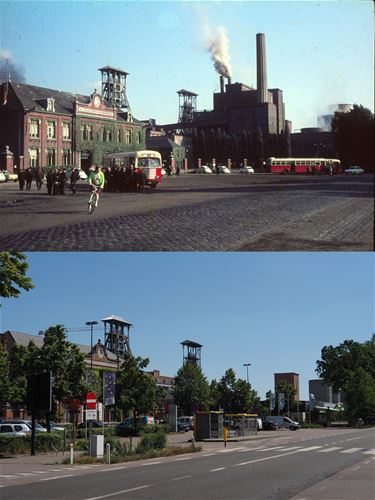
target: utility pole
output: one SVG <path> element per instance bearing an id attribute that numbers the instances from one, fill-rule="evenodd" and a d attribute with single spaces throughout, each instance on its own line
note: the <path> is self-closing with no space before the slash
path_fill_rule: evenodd
<path id="1" fill-rule="evenodd" d="M 93 347 L 93 327 L 94 325 L 98 325 L 98 322 L 96 321 L 90 321 L 85 323 L 86 325 L 92 327 L 90 328 L 91 332 L 91 350 L 90 352 L 91 356 L 91 360 L 90 364 L 91 372 L 92 374 L 93 368 L 93 352 L 92 354 Z"/>

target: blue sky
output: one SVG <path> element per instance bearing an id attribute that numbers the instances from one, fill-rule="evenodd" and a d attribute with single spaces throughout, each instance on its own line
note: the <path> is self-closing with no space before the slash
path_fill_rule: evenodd
<path id="1" fill-rule="evenodd" d="M 292 253 L 28 253 L 30 266 L 29 273 L 36 285 L 34 290 L 22 294 L 19 299 L 3 299 L 1 310 L 1 331 L 12 330 L 33 334 L 59 323 L 69 327 L 83 326 L 86 321 L 99 320 L 112 314 L 121 316 L 133 324 L 130 341 L 133 354 L 151 358 L 149 369 L 158 369 L 164 375 L 175 375 L 182 362 L 182 341 L 189 339 L 202 344 L 202 368 L 209 380 L 221 377 L 227 368 L 233 368 L 239 377 L 246 379 L 245 363 L 251 363 L 249 370 L 250 382 L 262 397 L 273 386 L 273 373 L 293 371 L 300 374 L 301 398 L 308 398 L 308 379 L 317 378 L 314 370 L 323 345 L 337 345 L 347 338 L 362 342 L 369 339 L 374 331 L 374 255 L 369 253 Z M 70 340 L 90 345 L 90 333 L 71 333 Z M 94 338 L 103 337 L 100 330 Z"/>
<path id="2" fill-rule="evenodd" d="M 77 1 L 71 2 L 1 0 L 0 5 L 0 54 L 23 68 L 27 83 L 73 92 L 89 94 L 99 86 L 100 74 L 96 69 L 108 64 L 128 71 L 128 98 L 135 116 L 140 119 L 155 118 L 159 124 L 178 121 L 178 97 L 176 92 L 183 88 L 199 94 L 197 105 L 198 109 L 212 109 L 212 93 L 219 90 L 219 79 L 214 69 L 202 35 L 204 25 L 212 30 L 223 26 L 228 38 L 233 80 L 256 86 L 256 32 L 266 33 L 266 42 L 269 88 L 281 88 L 284 92 L 287 118 L 293 121 L 293 129 L 317 125 L 317 116 L 328 112 L 329 105 L 337 103 L 357 103 L 373 109 L 373 48 L 374 26 L 373 3 L 367 0 L 285 1 L 163 1 L 120 1 L 110 2 Z"/>

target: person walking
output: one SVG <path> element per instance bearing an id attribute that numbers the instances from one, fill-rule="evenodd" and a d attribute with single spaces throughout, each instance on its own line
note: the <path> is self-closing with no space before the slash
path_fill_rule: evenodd
<path id="1" fill-rule="evenodd" d="M 28 168 L 26 171 L 25 177 L 26 181 L 26 190 L 30 190 L 33 178 L 33 174 L 31 168 Z"/>
<path id="2" fill-rule="evenodd" d="M 49 168 L 46 175 L 46 183 L 48 195 L 50 195 L 52 194 L 53 184 L 53 170 L 50 168 Z"/>
<path id="3" fill-rule="evenodd" d="M 70 179 L 70 188 L 72 192 L 73 195 L 76 194 L 76 183 L 77 183 L 79 179 L 79 175 L 78 168 L 74 167 L 76 168 L 73 168 Z"/>
<path id="4" fill-rule="evenodd" d="M 19 170 L 18 175 L 19 188 L 22 192 L 24 190 L 25 182 L 25 171 L 23 170 Z"/>
<path id="5" fill-rule="evenodd" d="M 43 177 L 43 173 L 40 167 L 38 167 L 35 172 L 35 178 L 37 189 L 40 190 L 42 186 Z"/>
<path id="6" fill-rule="evenodd" d="M 67 178 L 66 179 L 66 174 L 64 169 L 61 169 L 59 175 L 59 191 L 60 195 L 65 195 L 65 190 Z"/>

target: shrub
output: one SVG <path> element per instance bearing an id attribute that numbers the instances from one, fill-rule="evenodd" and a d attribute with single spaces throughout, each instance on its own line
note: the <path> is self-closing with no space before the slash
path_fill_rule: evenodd
<path id="1" fill-rule="evenodd" d="M 31 449 L 31 435 L 29 436 L 16 437 L 10 436 L 1 436 L 0 441 L 0 449 L 3 454 L 16 454 L 29 453 Z M 58 451 L 62 449 L 63 441 L 63 436 L 59 433 L 41 433 L 36 436 L 36 451 L 39 452 Z"/>
<path id="2" fill-rule="evenodd" d="M 157 449 L 159 450 L 165 448 L 166 444 L 166 434 L 164 430 L 159 429 L 155 432 L 145 433 L 142 437 L 140 442 L 137 448 L 137 453 L 144 453 L 153 450 Z"/>

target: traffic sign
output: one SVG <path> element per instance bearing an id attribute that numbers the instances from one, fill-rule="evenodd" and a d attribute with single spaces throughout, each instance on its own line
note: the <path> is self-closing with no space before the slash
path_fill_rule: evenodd
<path id="1" fill-rule="evenodd" d="M 93 392 L 88 392 L 86 396 L 86 406 L 87 410 L 95 410 L 96 408 L 97 399 L 96 398 L 96 394 Z"/>
<path id="2" fill-rule="evenodd" d="M 96 410 L 95 409 L 93 410 L 86 410 L 86 419 L 87 421 L 92 420 L 96 420 L 97 416 L 96 414 Z"/>

